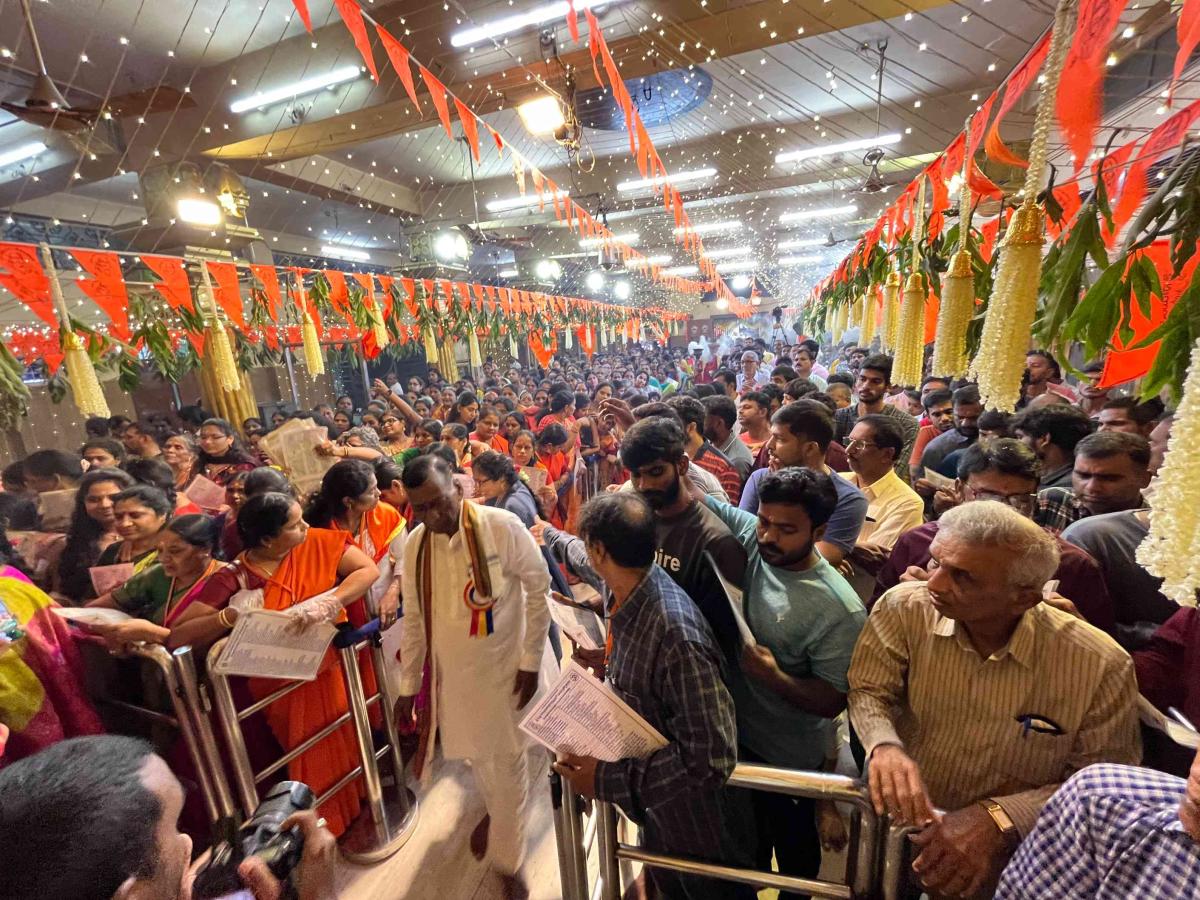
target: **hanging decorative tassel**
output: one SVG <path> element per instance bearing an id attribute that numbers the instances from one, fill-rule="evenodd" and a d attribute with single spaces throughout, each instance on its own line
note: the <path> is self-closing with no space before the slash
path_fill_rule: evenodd
<path id="1" fill-rule="evenodd" d="M 880 334 L 881 348 L 884 353 L 894 353 L 899 321 L 901 281 L 899 272 L 892 270 L 888 275 L 884 285 L 883 312 L 883 320 Z"/>
<path id="2" fill-rule="evenodd" d="M 518 346 L 515 337 L 511 330 L 508 333 L 509 348 L 510 356 L 513 360 L 519 359 Z"/>
<path id="3" fill-rule="evenodd" d="M 473 323 L 468 326 L 467 334 L 468 340 L 469 362 L 473 371 L 481 369 L 483 364 L 476 328 Z"/>
<path id="4" fill-rule="evenodd" d="M 109 417 L 111 413 L 99 382 L 94 366 L 81 338 L 72 331 L 69 313 L 53 260 L 52 252 L 47 244 L 41 244 L 39 249 L 44 269 L 49 281 L 53 301 L 58 315 L 67 376 L 76 407 L 84 417 Z"/>
<path id="5" fill-rule="evenodd" d="M 935 335 L 935 342 L 932 360 L 932 374 L 959 379 L 966 374 L 968 363 L 966 352 L 966 334 L 974 311 L 975 299 L 974 276 L 970 254 L 967 249 L 971 222 L 971 192 L 968 182 L 968 167 L 972 161 L 964 155 L 964 160 L 959 201 L 959 242 L 942 282 L 942 291 Z M 969 133 L 972 117 L 968 117 L 964 126 L 965 132 Z"/>
<path id="6" fill-rule="evenodd" d="M 376 346 L 381 349 L 390 343 L 390 337 L 377 302 L 373 296 L 368 295 L 366 299 L 366 305 L 371 324 L 371 328 Z"/>
<path id="7" fill-rule="evenodd" d="M 863 307 L 861 333 L 859 342 L 860 346 L 870 347 L 876 332 L 875 299 L 878 288 L 872 285 L 861 299 Z"/>
<path id="8" fill-rule="evenodd" d="M 210 359 L 219 386 L 226 392 L 232 393 L 238 391 L 241 386 L 240 376 L 227 330 L 220 319 L 207 266 L 202 261 L 200 267 L 203 287 L 201 304 L 205 318 L 205 353 Z"/>
<path id="9" fill-rule="evenodd" d="M 324 359 L 321 349 L 314 319 L 312 318 L 304 288 L 302 275 L 298 270 L 294 272 L 294 286 L 297 297 L 297 302 L 302 312 L 301 334 L 303 355 L 310 379 L 325 373 Z"/>
<path id="10" fill-rule="evenodd" d="M 569 323 L 564 330 L 564 338 L 563 345 L 564 349 L 572 349 L 573 345 L 573 337 L 572 330 Z"/>
<path id="11" fill-rule="evenodd" d="M 599 343 L 602 348 L 606 348 L 608 344 L 608 329 L 602 325 L 598 325 L 597 330 L 599 334 Z"/>
<path id="12" fill-rule="evenodd" d="M 1046 78 L 1037 107 L 1024 188 L 1024 201 L 1013 216 L 1002 245 L 993 289 L 984 321 L 979 350 L 969 369 L 979 385 L 981 399 L 985 407 L 1007 411 L 1014 410 L 1020 398 L 1024 362 L 1035 317 L 1041 270 L 1044 235 L 1044 212 L 1035 201 L 1045 176 L 1048 138 L 1059 81 L 1070 37 L 1073 0 L 1059 0 L 1055 18 L 1045 73 Z"/>
<path id="13" fill-rule="evenodd" d="M 850 305 L 848 317 L 848 328 L 856 328 L 860 327 L 862 320 L 863 305 L 861 296 L 854 299 Z"/>
<path id="14" fill-rule="evenodd" d="M 438 362 L 438 346 L 435 336 L 431 327 L 427 325 L 421 327 L 421 332 L 426 362 L 432 366 L 437 366 Z"/>
<path id="15" fill-rule="evenodd" d="M 1149 532 L 1137 550 L 1136 559 L 1149 573 L 1163 579 L 1162 593 L 1182 605 L 1197 606 L 1197 592 L 1200 588 L 1200 483 L 1195 476 L 1197 468 L 1197 449 L 1200 445 L 1200 340 L 1193 348 L 1180 404 L 1176 410 L 1165 456 L 1154 486 L 1154 498 L 1149 515 Z"/>
<path id="16" fill-rule="evenodd" d="M 831 330 L 833 342 L 836 344 L 840 342 L 843 335 L 848 326 L 849 304 L 843 303 L 834 310 L 833 322 Z"/>
<path id="17" fill-rule="evenodd" d="M 923 235 L 924 213 L 926 183 L 924 175 L 920 175 L 919 185 L 912 232 L 912 270 L 906 281 L 902 297 L 894 356 L 892 375 L 893 383 L 914 388 L 920 385 L 923 375 L 924 347 L 924 309 L 927 293 L 925 277 L 920 271 L 920 245 Z"/>

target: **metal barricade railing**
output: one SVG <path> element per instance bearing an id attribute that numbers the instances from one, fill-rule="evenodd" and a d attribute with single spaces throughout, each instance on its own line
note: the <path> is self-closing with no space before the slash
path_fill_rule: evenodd
<path id="1" fill-rule="evenodd" d="M 379 619 L 374 619 L 362 628 L 341 630 L 334 638 L 348 701 L 348 710 L 258 772 L 254 772 L 240 723 L 308 683 L 292 681 L 242 709 L 237 708 L 228 678 L 216 673 L 216 663 L 228 639 L 222 639 L 212 646 L 208 654 L 209 676 L 218 718 L 229 750 L 233 781 L 243 813 L 248 816 L 259 804 L 258 786 L 299 756 L 347 724 L 352 726 L 359 753 L 360 764 L 342 775 L 317 800 L 318 806 L 361 777 L 369 818 L 359 820 L 341 839 L 342 853 L 349 861 L 364 864 L 374 863 L 395 853 L 405 844 L 415 829 L 418 812 L 416 797 L 405 785 L 405 770 L 396 738 L 394 707 L 379 636 Z M 358 651 L 369 645 L 379 690 L 367 698 L 358 664 Z M 387 738 L 381 748 L 374 747 L 369 708 L 378 703 Z M 385 794 L 377 762 L 390 756 L 395 789 Z"/>
<path id="2" fill-rule="evenodd" d="M 190 757 L 208 816 L 214 822 L 233 813 L 234 805 L 213 732 L 201 698 L 192 647 L 181 647 L 172 652 L 160 644 L 134 643 L 127 648 L 126 655 L 146 661 L 161 675 L 172 706 L 173 715 L 128 701 L 102 695 L 91 698 L 97 703 L 114 708 L 157 725 L 164 725 L 178 730 Z"/>
<path id="3" fill-rule="evenodd" d="M 905 882 L 906 836 L 912 829 L 890 826 L 886 818 L 877 816 L 862 781 L 845 776 L 813 771 L 791 770 L 754 764 L 737 764 L 727 786 L 847 804 L 853 808 L 845 883 L 789 876 L 778 872 L 737 867 L 657 853 L 618 840 L 616 808 L 606 802 L 594 802 L 595 838 L 598 876 L 594 887 L 588 879 L 588 861 L 592 843 L 581 812 L 580 800 L 554 771 L 550 771 L 551 794 L 564 900 L 620 900 L 622 863 L 634 863 L 695 875 L 826 898 L 856 900 L 900 900 Z"/>

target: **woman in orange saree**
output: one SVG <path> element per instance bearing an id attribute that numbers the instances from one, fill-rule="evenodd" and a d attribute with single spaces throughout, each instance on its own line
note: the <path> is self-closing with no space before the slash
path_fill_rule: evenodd
<path id="1" fill-rule="evenodd" d="M 346 621 L 344 607 L 360 598 L 378 578 L 378 567 L 344 532 L 307 526 L 298 503 L 285 494 L 267 493 L 248 499 L 237 517 L 244 550 L 230 567 L 214 574 L 185 611 L 181 609 L 173 632 L 186 630 L 188 643 L 209 643 L 234 626 L 239 610 L 258 608 L 288 612 L 303 627 L 319 621 Z M 348 704 L 335 650 L 328 650 L 317 677 L 264 709 L 267 721 L 285 751 L 301 743 L 348 711 Z M 358 751 L 349 722 L 288 764 L 289 778 L 307 783 L 318 797 L 358 764 Z M 340 791 L 319 807 L 333 834 L 342 835 L 359 812 L 359 788 Z M 259 699 L 280 688 L 278 680 L 249 679 L 250 694 Z"/>

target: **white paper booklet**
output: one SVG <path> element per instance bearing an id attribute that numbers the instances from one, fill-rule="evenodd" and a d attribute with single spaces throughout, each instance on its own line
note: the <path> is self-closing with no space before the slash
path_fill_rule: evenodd
<path id="1" fill-rule="evenodd" d="M 628 758 L 642 758 L 668 745 L 667 740 L 610 689 L 572 660 L 559 679 L 528 712 L 520 723 L 520 728 L 534 739 L 553 751 L 591 757 L 610 762 Z"/>
<path id="2" fill-rule="evenodd" d="M 596 614 L 562 602 L 552 596 L 548 605 L 552 620 L 559 626 L 560 630 L 578 646 L 586 650 L 598 650 L 603 646 L 605 638 L 604 630 Z M 557 596 L 562 596 L 556 592 L 552 592 Z"/>
<path id="3" fill-rule="evenodd" d="M 704 551 L 704 556 L 716 575 L 726 595 L 734 615 L 735 621 L 744 646 L 750 646 L 756 644 L 757 642 L 744 616 L 744 604 L 743 593 L 741 589 L 727 580 L 722 574 L 713 557 L 708 551 Z"/>
<path id="4" fill-rule="evenodd" d="M 216 666 L 218 674 L 311 681 L 316 678 L 322 659 L 336 632 L 332 625 L 322 623 L 310 625 L 300 630 L 286 613 L 267 610 L 253 610 L 239 613 L 237 622 Z"/>
<path id="5" fill-rule="evenodd" d="M 1182 724 L 1163 714 L 1143 696 L 1139 694 L 1138 703 L 1138 710 L 1141 721 L 1148 726 L 1164 733 L 1176 743 L 1181 746 L 1193 749 L 1200 748 L 1200 734 L 1187 728 Z"/>

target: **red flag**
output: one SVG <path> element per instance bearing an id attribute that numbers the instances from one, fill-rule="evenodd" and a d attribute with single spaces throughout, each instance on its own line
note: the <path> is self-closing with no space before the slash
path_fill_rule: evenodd
<path id="1" fill-rule="evenodd" d="M 16 243 L 0 242 L 0 285 L 10 291 L 40 319 L 56 331 L 60 326 L 54 310 L 49 277 L 44 270 L 35 245 Z"/>
<path id="2" fill-rule="evenodd" d="M 926 173 L 929 179 L 931 191 L 931 204 L 927 235 L 931 239 L 936 238 L 941 235 L 944 222 L 944 213 L 949 205 L 949 194 L 947 185 L 944 179 L 943 165 L 945 158 L 944 153 L 926 168 Z"/>
<path id="3" fill-rule="evenodd" d="M 505 146 L 505 142 L 501 134 L 491 127 L 491 126 L 484 123 L 491 135 L 496 145 L 498 156 L 502 157 Z"/>
<path id="4" fill-rule="evenodd" d="M 376 30 L 391 63 L 407 92 L 415 107 L 419 110 L 420 106 L 410 66 L 410 55 L 406 48 L 393 36 L 378 24 Z"/>
<path id="5" fill-rule="evenodd" d="M 349 310 L 349 299 L 347 286 L 344 272 L 326 269 L 322 271 L 329 284 L 328 302 L 347 322 L 352 322 L 352 317 Z"/>
<path id="6" fill-rule="evenodd" d="M 1100 92 L 1110 39 L 1119 17 L 1128 0 L 1081 0 L 1072 44 L 1064 65 L 1057 94 L 1056 111 L 1068 147 L 1074 158 L 1076 173 L 1082 169 L 1092 148 L 1093 139 L 1101 112 Z"/>
<path id="7" fill-rule="evenodd" d="M 128 297 L 119 259 L 116 253 L 95 250 L 71 249 L 71 253 L 92 278 L 76 278 L 77 284 L 105 313 L 112 323 L 112 332 L 121 340 L 128 341 L 130 337 L 128 310 Z"/>
<path id="8" fill-rule="evenodd" d="M 1136 161 L 1129 167 L 1120 197 L 1113 209 L 1114 226 L 1117 231 L 1129 221 L 1140 205 L 1147 189 L 1146 177 L 1149 168 L 1164 152 L 1181 144 L 1183 138 L 1194 119 L 1200 114 L 1200 99 L 1177 112 L 1151 132 L 1139 149 Z"/>
<path id="9" fill-rule="evenodd" d="M 245 333 L 246 329 L 242 299 L 240 295 L 236 264 L 210 260 L 205 263 L 209 273 L 215 282 L 213 289 L 213 299 L 225 312 L 231 322 Z"/>
<path id="10" fill-rule="evenodd" d="M 427 69 L 423 66 L 418 66 L 420 72 L 442 124 L 449 137 L 454 138 L 447 102 L 447 92 L 445 86 Z"/>
<path id="11" fill-rule="evenodd" d="M 391 321 L 392 317 L 394 301 L 394 293 L 393 291 L 394 277 L 389 275 L 375 275 L 378 280 L 383 297 L 383 301 L 381 307 L 381 312 L 385 322 Z"/>
<path id="12" fill-rule="evenodd" d="M 1011 151 L 1000 138 L 998 131 L 1000 123 L 1022 95 L 1041 68 L 1048 53 L 1051 35 L 1048 31 L 1039 43 L 1026 56 L 1007 80 L 1003 101 L 987 133 L 984 144 L 986 154 L 993 160 L 1022 168 L 1027 168 L 1028 162 Z"/>
<path id="13" fill-rule="evenodd" d="M 417 318 L 419 307 L 416 298 L 416 289 L 415 278 L 401 278 L 402 291 L 404 292 L 403 302 L 411 317 Z"/>
<path id="14" fill-rule="evenodd" d="M 577 17 L 577 13 L 574 0 L 568 0 L 568 6 L 567 23 L 569 32 L 573 42 L 579 43 L 579 33 Z"/>
<path id="15" fill-rule="evenodd" d="M 1176 84 L 1188 59 L 1200 41 L 1200 0 L 1186 0 L 1179 14 L 1179 19 L 1177 29 L 1177 42 L 1179 46 L 1175 61 L 1172 80 L 1168 95 L 1168 105 L 1170 105 Z"/>
<path id="16" fill-rule="evenodd" d="M 335 5 L 351 35 L 355 45 L 360 53 L 373 80 L 378 84 L 379 78 L 373 57 L 362 11 L 358 4 L 357 0 L 334 0 Z"/>
<path id="17" fill-rule="evenodd" d="M 293 4 L 303 23 L 308 33 L 312 34 L 312 27 L 310 14 L 307 5 L 307 0 L 293 0 Z"/>
<path id="18" fill-rule="evenodd" d="M 263 286 L 263 290 L 266 297 L 268 315 L 272 321 L 278 321 L 278 311 L 282 304 L 282 296 L 278 278 L 278 274 L 274 266 L 262 264 L 250 264 L 251 271 Z"/>
<path id="19" fill-rule="evenodd" d="M 176 257 L 139 254 L 141 261 L 163 281 L 154 286 L 172 308 L 178 310 L 185 309 L 191 312 L 195 310 L 188 276 L 183 259 Z"/>
<path id="20" fill-rule="evenodd" d="M 454 101 L 457 113 L 463 128 L 464 134 L 468 140 L 476 165 L 480 160 L 480 151 L 478 137 L 476 116 L 456 95 Z"/>
<path id="21" fill-rule="evenodd" d="M 367 298 L 373 298 L 375 293 L 375 286 L 373 276 L 369 273 L 351 273 L 351 277 L 362 287 L 365 292 Z"/>
<path id="22" fill-rule="evenodd" d="M 584 9 L 585 18 L 588 24 L 589 39 L 589 50 L 597 86 L 602 87 L 603 83 L 597 63 L 597 58 L 599 51 L 599 43 L 598 38 L 601 36 L 600 27 L 591 9 Z"/>

